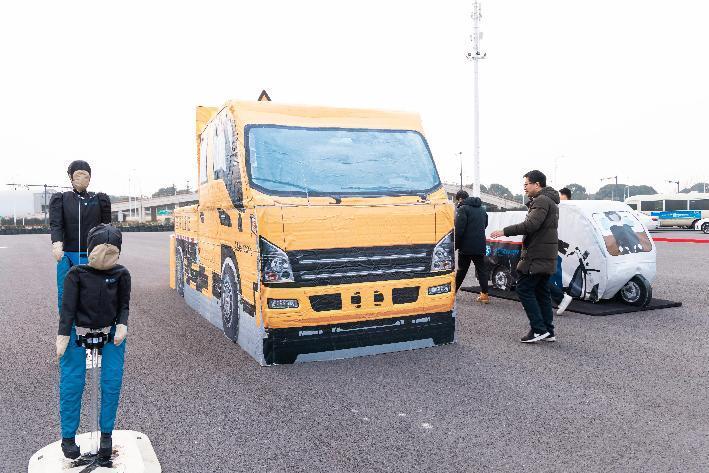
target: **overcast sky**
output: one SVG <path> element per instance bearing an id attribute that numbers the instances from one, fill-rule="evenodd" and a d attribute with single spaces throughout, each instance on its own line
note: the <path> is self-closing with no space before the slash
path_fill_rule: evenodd
<path id="1" fill-rule="evenodd" d="M 226 99 L 256 99 L 264 87 L 276 102 L 334 106 L 378 108 L 420 112 L 443 181 L 459 181 L 458 151 L 464 152 L 464 181 L 472 182 L 472 66 L 463 56 L 472 28 L 470 1 L 261 1 L 253 2 L 194 2 L 190 7 L 176 2 L 12 2 L 4 5 L 0 23 L 0 62 L 2 69 L 0 92 L 1 182 L 64 184 L 66 166 L 72 159 L 85 159 L 93 166 L 92 190 L 126 195 L 130 174 L 145 194 L 172 183 L 195 186 L 194 106 L 221 105 Z M 618 175 L 621 183 L 653 185 L 660 192 L 674 188 L 666 180 L 680 180 L 683 186 L 709 178 L 709 64 L 707 60 L 709 3 L 695 1 L 597 1 L 592 2 L 499 0 L 482 2 L 485 59 L 480 66 L 481 183 L 499 182 L 519 193 L 522 174 L 532 168 L 542 169 L 557 186 L 577 181 L 595 192 L 604 177 Z"/>

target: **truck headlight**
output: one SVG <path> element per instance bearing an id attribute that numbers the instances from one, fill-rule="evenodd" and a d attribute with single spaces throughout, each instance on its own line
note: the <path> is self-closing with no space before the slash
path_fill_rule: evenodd
<path id="1" fill-rule="evenodd" d="M 292 269 L 287 254 L 282 250 L 273 244 L 261 237 L 260 240 L 261 265 L 262 279 L 264 283 L 277 283 L 294 282 Z"/>
<path id="2" fill-rule="evenodd" d="M 454 252 L 453 235 L 451 231 L 439 241 L 434 248 L 432 258 L 431 272 L 452 271 L 454 268 Z"/>

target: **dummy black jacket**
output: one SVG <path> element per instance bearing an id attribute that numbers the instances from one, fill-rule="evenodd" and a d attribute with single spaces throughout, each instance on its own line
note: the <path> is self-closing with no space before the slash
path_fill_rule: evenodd
<path id="1" fill-rule="evenodd" d="M 111 223 L 111 204 L 107 194 L 86 192 L 80 194 L 73 190 L 65 192 L 52 194 L 49 206 L 49 217 L 52 242 L 62 241 L 64 251 L 71 252 L 86 252 L 87 236 L 89 230 L 100 223 Z"/>
<path id="2" fill-rule="evenodd" d="M 107 327 L 117 323 L 127 325 L 128 321 L 131 286 L 131 279 L 129 271 L 121 265 L 117 265 L 107 270 L 99 270 L 86 265 L 78 265 L 72 267 L 65 277 L 63 298 L 58 331 L 59 335 L 70 335 L 72 323 L 78 327 L 97 328 Z"/>

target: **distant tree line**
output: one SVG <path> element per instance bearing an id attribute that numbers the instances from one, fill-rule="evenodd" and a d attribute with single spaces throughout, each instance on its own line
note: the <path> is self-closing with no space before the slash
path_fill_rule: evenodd
<path id="1" fill-rule="evenodd" d="M 604 185 L 595 193 L 588 193 L 586 188 L 582 185 L 577 183 L 572 183 L 565 186 L 571 190 L 572 198 L 578 200 L 616 200 L 621 201 L 630 196 L 639 195 L 651 195 L 659 193 L 652 186 L 644 185 L 608 184 Z M 508 188 L 501 184 L 495 183 L 486 186 L 481 184 L 481 192 L 508 199 L 522 202 L 524 199 L 522 194 L 513 194 Z M 682 190 L 682 193 L 709 191 L 709 183 L 700 182 Z M 471 183 L 466 187 L 472 187 Z"/>

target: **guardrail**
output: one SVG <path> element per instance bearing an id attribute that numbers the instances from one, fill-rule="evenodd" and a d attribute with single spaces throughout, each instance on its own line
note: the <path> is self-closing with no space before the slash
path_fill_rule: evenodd
<path id="1" fill-rule="evenodd" d="M 128 225 L 114 224 L 115 227 L 120 229 L 123 232 L 169 232 L 174 231 L 174 224 L 150 224 Z M 0 229 L 0 235 L 36 234 L 49 234 L 50 230 L 48 226 L 35 226 L 31 227 L 13 226 L 2 226 Z"/>

